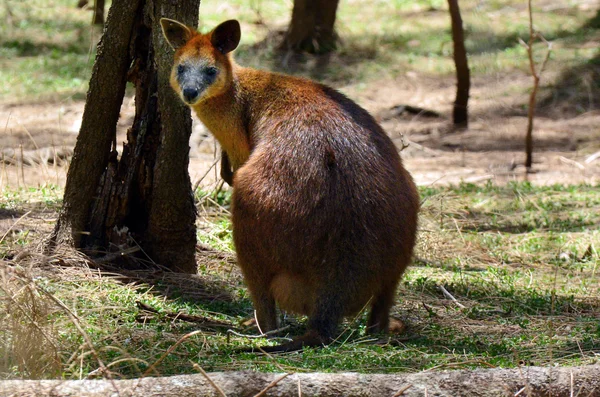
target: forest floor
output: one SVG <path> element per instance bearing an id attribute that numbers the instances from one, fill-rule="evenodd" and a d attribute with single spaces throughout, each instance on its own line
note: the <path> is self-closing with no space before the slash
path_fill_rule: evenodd
<path id="1" fill-rule="evenodd" d="M 525 174 L 523 151 L 528 95 L 531 84 L 525 53 L 517 41 L 527 33 L 526 22 L 509 24 L 516 18 L 526 20 L 524 5 L 507 0 L 483 5 L 473 1 L 460 2 L 467 25 L 473 73 L 469 129 L 453 132 L 450 117 L 455 88 L 445 2 L 376 2 L 357 14 L 355 1 L 341 2 L 339 30 L 343 40 L 339 52 L 325 60 L 311 57 L 284 66 L 272 49 L 289 11 L 285 2 L 257 3 L 248 11 L 241 1 L 228 1 L 202 19 L 210 26 L 227 17 L 239 17 L 247 33 L 238 52 L 239 63 L 304 74 L 335 86 L 371 112 L 403 150 L 404 163 L 419 185 L 423 202 L 416 261 L 401 283 L 393 313 L 407 325 L 404 334 L 373 338 L 365 334 L 366 313 L 344 322 L 338 341 L 330 347 L 277 356 L 233 354 L 236 347 L 267 342 L 233 334 L 257 334 L 251 322 L 252 306 L 235 263 L 228 214 L 229 190 L 214 195 L 216 144 L 203 127 L 196 122 L 190 146 L 190 176 L 197 187 L 199 276 L 192 277 L 153 271 L 126 273 L 73 252 L 47 256 L 42 251 L 43 238 L 51 231 L 60 208 L 66 172 L 83 113 L 85 85 L 94 55 L 89 53 L 89 11 L 72 10 L 71 0 L 54 7 L 21 9 L 18 2 L 4 2 L 12 7 L 8 26 L 0 26 L 0 79 L 0 317 L 8 320 L 0 322 L 0 378 L 98 376 L 99 359 L 120 377 L 194 372 L 194 362 L 206 370 L 333 371 L 389 372 L 482 367 L 597 363 L 600 352 L 600 281 L 597 275 L 600 245 L 600 52 L 600 2 L 585 0 L 568 5 L 555 1 L 539 2 L 536 14 L 544 34 L 554 42 L 554 51 L 542 80 L 534 132 L 534 172 Z M 133 101 L 129 96 L 123 104 L 117 139 L 122 143 L 133 118 Z M 281 337 L 302 333 L 303 320 L 286 316 Z M 399 111 L 404 104 L 438 112 L 434 118 Z M 537 58 L 542 58 L 546 47 L 539 45 Z M 376 29 L 364 20 L 378 19 Z"/>

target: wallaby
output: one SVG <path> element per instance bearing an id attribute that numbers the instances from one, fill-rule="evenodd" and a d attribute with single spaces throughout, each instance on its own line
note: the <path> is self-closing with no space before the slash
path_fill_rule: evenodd
<path id="1" fill-rule="evenodd" d="M 327 344 L 336 336 L 336 328 L 343 317 L 355 314 L 370 303 L 369 332 L 387 332 L 389 325 L 389 313 L 401 275 L 411 260 L 416 235 L 419 200 L 417 190 L 409 173 L 404 169 L 396 147 L 370 114 L 345 96 L 330 87 L 302 78 L 242 67 L 236 64 L 230 54 L 240 42 L 240 25 L 235 19 L 224 22 L 205 35 L 174 20 L 162 18 L 161 23 L 165 38 L 176 51 L 171 77 L 171 86 L 218 140 L 223 150 L 223 177 L 233 186 L 232 205 L 233 236 L 238 261 L 253 301 L 259 326 L 263 333 L 277 328 L 276 304 L 284 310 L 308 316 L 308 330 L 306 334 L 284 345 L 269 347 L 266 351 L 286 351 Z"/>

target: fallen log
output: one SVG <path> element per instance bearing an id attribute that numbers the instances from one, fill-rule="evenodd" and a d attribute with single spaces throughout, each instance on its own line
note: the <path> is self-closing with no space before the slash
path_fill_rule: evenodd
<path id="1" fill-rule="evenodd" d="M 513 369 L 487 369 L 444 371 L 426 371 L 410 374 L 307 373 L 297 373 L 282 377 L 283 374 L 250 372 L 218 372 L 214 373 L 124 380 L 23 380 L 0 381 L 0 397 L 41 396 L 65 397 L 70 396 L 92 397 L 111 396 L 131 397 L 210 396 L 255 396 L 259 395 L 280 396 L 492 396 L 600 396 L 600 364 L 576 367 L 525 367 Z"/>

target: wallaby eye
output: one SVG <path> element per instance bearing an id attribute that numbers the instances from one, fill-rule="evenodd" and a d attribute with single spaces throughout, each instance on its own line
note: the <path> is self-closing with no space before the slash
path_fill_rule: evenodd
<path id="1" fill-rule="evenodd" d="M 209 77 L 213 77 L 217 75 L 218 71 L 219 70 L 215 67 L 209 67 L 205 70 L 205 74 Z"/>
<path id="2" fill-rule="evenodd" d="M 179 75 L 183 74 L 185 70 L 185 66 L 181 64 L 179 66 L 178 64 L 177 70 L 177 74 Z"/>

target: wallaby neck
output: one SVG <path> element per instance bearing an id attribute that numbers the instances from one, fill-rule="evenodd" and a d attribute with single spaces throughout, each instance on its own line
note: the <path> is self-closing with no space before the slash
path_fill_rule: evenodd
<path id="1" fill-rule="evenodd" d="M 241 166 L 248 159 L 251 150 L 249 133 L 244 121 L 246 112 L 244 100 L 240 88 L 239 82 L 236 71 L 239 67 L 233 67 L 233 77 L 229 88 L 219 95 L 208 99 L 194 106 L 193 108 L 198 117 L 219 142 L 222 148 L 227 152 L 233 168 L 235 170 Z"/>

